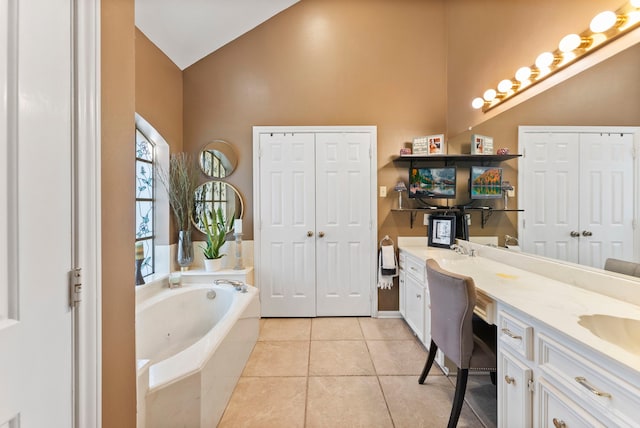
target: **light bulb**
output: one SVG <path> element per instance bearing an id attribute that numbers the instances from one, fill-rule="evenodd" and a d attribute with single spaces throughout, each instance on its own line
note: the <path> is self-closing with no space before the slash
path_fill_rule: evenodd
<path id="1" fill-rule="evenodd" d="M 535 62 L 536 67 L 540 69 L 547 68 L 548 68 L 552 65 L 555 60 L 553 53 L 549 52 L 542 52 L 537 58 Z"/>
<path id="2" fill-rule="evenodd" d="M 616 24 L 617 20 L 617 16 L 614 12 L 610 11 L 604 11 L 595 16 L 592 20 L 590 24 L 590 30 L 594 33 L 600 33 L 605 32 L 611 28 Z"/>
<path id="3" fill-rule="evenodd" d="M 485 91 L 483 95 L 484 100 L 489 101 L 489 102 L 494 100 L 496 98 L 497 94 L 496 90 L 492 89 L 489 89 Z"/>
<path id="4" fill-rule="evenodd" d="M 630 2 L 633 7 L 640 8 L 640 0 L 631 0 Z"/>
<path id="5" fill-rule="evenodd" d="M 501 81 L 500 81 L 497 87 L 499 92 L 504 93 L 505 93 L 512 89 L 513 86 L 513 82 L 509 79 L 505 79 Z"/>
<path id="6" fill-rule="evenodd" d="M 581 37 L 577 34 L 569 34 L 562 39 L 559 44 L 559 50 L 565 53 L 572 52 L 580 46 L 582 42 Z"/>
<path id="7" fill-rule="evenodd" d="M 515 76 L 516 80 L 517 80 L 522 83 L 522 82 L 526 82 L 531 76 L 532 72 L 530 68 L 528 67 L 522 67 L 516 71 Z"/>
<path id="8" fill-rule="evenodd" d="M 478 97 L 472 100 L 472 107 L 475 109 L 479 109 L 483 106 L 485 101 L 484 100 L 483 98 Z"/>

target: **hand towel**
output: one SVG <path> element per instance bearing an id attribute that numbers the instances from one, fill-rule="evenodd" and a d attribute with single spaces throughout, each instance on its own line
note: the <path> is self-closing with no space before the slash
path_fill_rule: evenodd
<path id="1" fill-rule="evenodd" d="M 382 289 L 391 289 L 393 286 L 393 277 L 398 276 L 397 267 L 397 260 L 395 254 L 395 247 L 391 245 L 389 246 L 381 246 L 379 253 L 378 268 L 378 287 Z"/>

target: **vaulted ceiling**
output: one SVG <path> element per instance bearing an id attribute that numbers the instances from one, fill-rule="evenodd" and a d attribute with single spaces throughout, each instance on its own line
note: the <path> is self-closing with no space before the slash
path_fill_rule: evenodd
<path id="1" fill-rule="evenodd" d="M 259 25 L 285 9 L 298 2 L 300 0 L 135 0 L 135 23 L 138 28 L 182 70 Z"/>

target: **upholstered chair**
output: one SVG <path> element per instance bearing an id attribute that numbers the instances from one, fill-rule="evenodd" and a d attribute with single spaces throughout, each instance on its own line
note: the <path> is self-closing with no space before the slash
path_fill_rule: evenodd
<path id="1" fill-rule="evenodd" d="M 471 277 L 456 274 L 445 270 L 433 259 L 428 259 L 427 264 L 427 277 L 431 303 L 431 341 L 427 361 L 418 382 L 423 384 L 433 364 L 436 352 L 439 348 L 457 366 L 457 380 L 454 400 L 451 411 L 448 428 L 456 427 L 463 404 L 469 370 L 481 370 L 491 372 L 492 381 L 495 385 L 495 374 L 497 365 L 495 347 L 495 327 L 484 324 L 484 328 L 474 330 L 474 319 L 473 312 L 476 300 L 475 283 Z M 482 320 L 478 319 L 478 326 L 482 325 Z"/>
<path id="2" fill-rule="evenodd" d="M 604 269 L 610 271 L 633 276 L 640 277 L 640 264 L 638 263 L 622 260 L 612 258 L 608 258 L 605 262 Z"/>

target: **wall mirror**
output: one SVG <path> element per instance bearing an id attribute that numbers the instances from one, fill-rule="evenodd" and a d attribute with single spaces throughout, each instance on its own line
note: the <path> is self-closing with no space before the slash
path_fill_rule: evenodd
<path id="1" fill-rule="evenodd" d="M 232 145 L 223 140 L 215 140 L 206 144 L 201 151 L 199 155 L 199 164 L 202 171 L 208 176 L 215 179 L 225 178 L 231 174 L 236 169 L 238 157 Z"/>
<path id="2" fill-rule="evenodd" d="M 221 208 L 226 220 L 231 217 L 238 219 L 243 218 L 243 211 L 244 207 L 241 195 L 235 187 L 228 183 L 216 180 L 212 180 L 204 183 L 197 188 L 195 192 L 195 202 L 194 217 L 192 221 L 196 228 L 205 234 L 205 229 L 201 219 L 204 213 L 209 213 Z"/>

